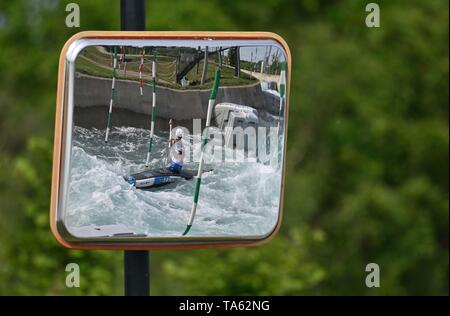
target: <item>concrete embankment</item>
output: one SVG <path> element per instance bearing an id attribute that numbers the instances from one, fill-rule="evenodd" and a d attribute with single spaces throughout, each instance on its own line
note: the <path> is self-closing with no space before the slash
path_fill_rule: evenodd
<path id="1" fill-rule="evenodd" d="M 78 74 L 75 83 L 75 124 L 82 126 L 104 128 L 106 124 L 106 120 L 111 94 L 111 79 L 88 76 Z M 193 118 L 205 119 L 210 91 L 206 90 L 179 90 L 157 86 L 157 130 L 160 121 L 162 130 L 167 124 L 167 120 L 171 118 L 178 122 L 192 121 Z M 139 93 L 139 83 L 134 81 L 116 80 L 116 97 L 113 112 L 113 126 L 126 126 L 149 127 L 149 115 L 151 111 L 152 89 L 151 85 L 144 85 L 144 93 L 142 97 Z M 235 87 L 220 87 L 217 96 L 217 103 L 224 102 L 230 102 L 250 106 L 260 110 L 272 112 L 277 106 L 277 100 L 268 97 L 261 89 L 260 83 L 252 85 Z"/>

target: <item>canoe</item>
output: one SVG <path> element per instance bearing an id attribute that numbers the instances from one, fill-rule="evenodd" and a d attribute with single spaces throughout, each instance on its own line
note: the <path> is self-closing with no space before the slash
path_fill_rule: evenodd
<path id="1" fill-rule="evenodd" d="M 187 170 L 183 170 L 179 173 L 174 172 L 168 169 L 159 169 L 155 170 L 146 170 L 136 174 L 128 175 L 123 177 L 125 181 L 139 189 L 148 189 L 165 185 L 183 180 L 189 180 L 193 179 L 194 171 Z"/>

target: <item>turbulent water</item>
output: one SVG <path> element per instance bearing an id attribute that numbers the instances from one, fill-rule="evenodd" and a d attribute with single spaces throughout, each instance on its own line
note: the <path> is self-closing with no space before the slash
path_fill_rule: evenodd
<path id="1" fill-rule="evenodd" d="M 194 181 L 183 181 L 147 191 L 136 189 L 126 182 L 121 176 L 144 171 L 149 131 L 144 129 L 127 127 L 112 128 L 108 143 L 103 142 L 105 130 L 75 127 L 73 137 L 71 173 L 66 219 L 69 228 L 90 225 L 105 225 L 118 224 L 125 225 L 135 233 L 141 233 L 153 236 L 179 236 L 184 230 L 189 217 L 193 201 Z M 189 235 L 225 236 L 229 235 L 254 236 L 269 233 L 276 225 L 278 214 L 281 174 L 280 169 L 271 167 L 258 162 L 215 162 L 204 165 L 206 169 L 214 169 L 203 176 L 196 217 Z M 168 134 L 160 133 L 156 138 L 151 157 L 150 169 L 163 167 L 168 152 L 167 147 Z M 183 144 L 193 150 L 198 149 L 200 144 L 191 145 L 192 138 L 186 137 Z M 195 171 L 198 167 L 198 162 L 187 162 L 184 168 Z"/>

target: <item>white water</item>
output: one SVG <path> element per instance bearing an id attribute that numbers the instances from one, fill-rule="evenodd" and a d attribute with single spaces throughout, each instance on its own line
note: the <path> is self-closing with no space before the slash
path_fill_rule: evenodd
<path id="1" fill-rule="evenodd" d="M 68 228 L 90 225 L 102 225 L 121 224 L 126 226 L 135 233 L 142 233 L 153 236 L 180 236 L 185 229 L 193 201 L 194 181 L 183 181 L 147 191 L 136 189 L 127 183 L 121 176 L 143 171 L 145 163 L 149 130 L 126 127 L 112 128 L 108 144 L 103 142 L 105 130 L 75 127 L 73 138 L 71 178 L 66 216 Z M 225 236 L 230 235 L 253 236 L 267 234 L 276 226 L 279 204 L 281 171 L 257 162 L 214 162 L 204 167 L 215 169 L 205 175 L 202 182 L 197 213 L 189 236 Z M 163 167 L 167 151 L 167 133 L 157 135 L 151 158 L 150 169 Z M 185 165 L 185 169 L 196 170 L 198 163 L 190 162 Z M 189 146 L 187 141 L 184 146 Z"/>

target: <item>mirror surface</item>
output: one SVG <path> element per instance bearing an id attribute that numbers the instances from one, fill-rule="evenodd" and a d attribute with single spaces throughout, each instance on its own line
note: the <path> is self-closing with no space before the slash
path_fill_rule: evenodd
<path id="1" fill-rule="evenodd" d="M 285 137 L 286 51 L 274 40 L 115 40 L 83 39 L 72 44 L 66 58 L 66 94 L 65 99 L 68 115 L 64 126 L 67 147 L 64 153 L 64 167 L 68 174 L 63 179 L 64 197 L 60 204 L 60 219 L 70 234 L 77 238 L 146 236 L 151 238 L 216 237 L 262 238 L 274 231 L 279 219 Z"/>

